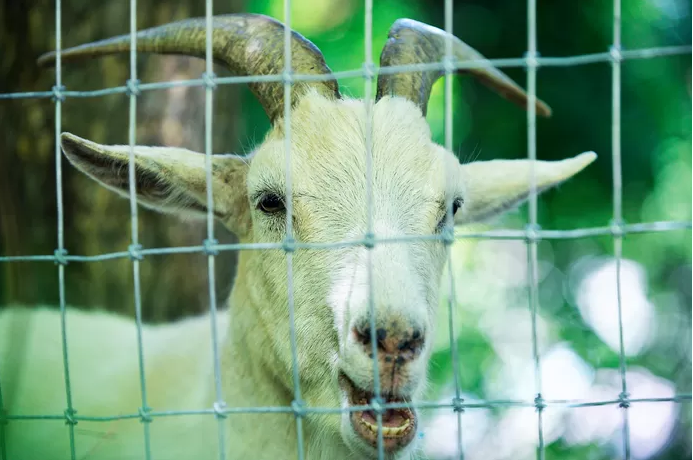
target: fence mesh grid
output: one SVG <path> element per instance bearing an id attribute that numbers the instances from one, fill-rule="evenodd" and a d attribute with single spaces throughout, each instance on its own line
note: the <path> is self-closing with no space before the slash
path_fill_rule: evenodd
<path id="1" fill-rule="evenodd" d="M 137 80 L 136 21 L 137 0 L 130 0 L 130 78 L 124 86 L 88 91 L 68 91 L 62 84 L 61 51 L 61 0 L 55 0 L 56 47 L 56 81 L 51 91 L 0 93 L 0 99 L 51 98 L 55 101 L 55 150 L 57 193 L 57 250 L 51 255 L 0 256 L 0 262 L 40 261 L 55 262 L 58 271 L 62 350 L 67 406 L 63 414 L 8 414 L 5 408 L 0 387 L 0 454 L 6 459 L 5 425 L 10 421 L 33 420 L 62 420 L 68 425 L 71 459 L 76 460 L 75 426 L 79 420 L 103 422 L 126 419 L 138 419 L 143 422 L 144 458 L 151 459 L 149 423 L 156 417 L 208 414 L 218 419 L 219 459 L 226 459 L 223 419 L 234 413 L 289 413 L 294 415 L 297 427 L 298 459 L 304 459 L 303 418 L 310 413 L 335 414 L 372 409 L 378 418 L 378 458 L 383 459 L 382 410 L 393 408 L 452 409 L 457 413 L 457 457 L 463 458 L 461 417 L 465 408 L 534 407 L 537 412 L 537 459 L 544 459 L 543 411 L 550 406 L 577 407 L 617 405 L 623 409 L 623 457 L 630 460 L 628 409 L 632 403 L 691 401 L 691 393 L 664 398 L 630 398 L 627 389 L 622 313 L 621 282 L 622 240 L 626 234 L 690 230 L 691 221 L 672 221 L 626 224 L 622 220 L 621 138 L 621 63 L 629 59 L 646 59 L 691 53 L 691 45 L 621 50 L 621 0 L 613 0 L 613 41 L 609 52 L 562 57 L 540 57 L 537 51 L 536 0 L 529 0 L 527 8 L 527 52 L 523 58 L 494 59 L 461 62 L 454 60 L 452 50 L 452 0 L 445 0 L 445 31 L 449 34 L 443 62 L 376 68 L 372 54 L 373 0 L 365 0 L 365 54 L 362 68 L 325 75 L 294 75 L 291 66 L 291 0 L 284 0 L 284 42 L 285 68 L 281 74 L 217 78 L 213 73 L 212 36 L 213 0 L 206 0 L 206 70 L 200 79 L 142 84 Z M 612 119 L 613 217 L 608 226 L 565 230 L 542 230 L 537 224 L 537 193 L 534 167 L 530 171 L 529 221 L 524 231 L 504 229 L 480 232 L 455 232 L 452 222 L 452 203 L 448 206 L 446 230 L 440 235 L 379 238 L 372 231 L 372 142 L 370 128 L 372 108 L 372 84 L 375 75 L 428 70 L 444 70 L 444 125 L 445 147 L 452 151 L 452 77 L 457 70 L 484 67 L 524 67 L 527 72 L 527 157 L 536 160 L 536 74 L 540 67 L 560 67 L 584 65 L 610 62 L 612 69 Z M 345 408 L 307 407 L 301 399 L 294 313 L 292 253 L 298 249 L 333 249 L 354 246 L 367 247 L 371 341 L 376 353 L 371 250 L 376 245 L 436 239 L 448 245 L 459 239 L 523 239 L 528 247 L 528 282 L 535 392 L 532 400 L 492 400 L 465 402 L 461 397 L 458 353 L 454 343 L 454 310 L 456 300 L 453 282 L 448 301 L 449 329 L 455 395 L 449 403 L 384 403 L 380 398 L 378 360 L 374 360 L 374 398 L 370 404 Z M 286 125 L 291 126 L 291 84 L 300 81 L 317 81 L 351 77 L 363 77 L 366 110 L 367 232 L 362 239 L 316 244 L 294 241 L 291 214 L 291 129 L 285 129 L 287 233 L 282 243 L 219 244 L 214 237 L 213 197 L 211 184 L 213 103 L 214 91 L 218 85 L 254 82 L 282 82 L 284 89 L 284 116 Z M 543 399 L 542 392 L 540 352 L 538 348 L 536 319 L 538 307 L 537 244 L 542 239 L 554 240 L 587 238 L 612 235 L 616 270 L 619 341 L 619 369 L 622 391 L 612 399 L 595 401 L 555 399 Z M 294 390 L 294 400 L 290 407 L 226 407 L 223 396 L 217 335 L 217 306 L 215 290 L 215 255 L 222 251 L 261 250 L 282 248 L 287 255 L 288 297 Z M 205 146 L 207 193 L 207 239 L 199 246 L 144 249 L 139 243 L 134 158 L 137 100 L 142 91 L 169 89 L 178 86 L 203 86 L 205 90 Z M 207 255 L 210 318 L 215 386 L 214 407 L 183 411 L 157 411 L 148 407 L 143 344 L 139 263 L 144 257 L 176 253 L 201 253 Z M 66 97 L 96 97 L 119 93 L 129 96 L 129 182 L 131 225 L 131 244 L 127 251 L 93 255 L 69 255 L 64 244 L 64 217 L 60 142 L 62 103 Z M 132 259 L 141 406 L 131 414 L 97 417 L 78 413 L 72 402 L 66 327 L 65 267 L 70 262 L 94 262 L 127 257 Z M 452 257 L 448 251 L 448 274 L 452 282 Z"/>

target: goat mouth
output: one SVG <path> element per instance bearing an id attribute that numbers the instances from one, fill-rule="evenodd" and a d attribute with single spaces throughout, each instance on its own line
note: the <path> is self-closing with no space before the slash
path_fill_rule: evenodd
<path id="1" fill-rule="evenodd" d="M 382 413 L 382 428 L 383 450 L 387 452 L 393 452 L 403 448 L 410 444 L 416 434 L 417 420 L 415 412 L 408 408 L 395 408 L 393 409 L 385 409 Z M 378 425 L 376 413 L 372 410 L 350 412 L 351 425 L 358 436 L 373 448 L 378 448 Z M 360 389 L 344 373 L 340 373 L 339 380 L 342 389 L 346 392 L 350 406 L 364 406 L 370 404 L 374 396 L 373 392 Z M 404 398 L 381 392 L 381 399 L 386 403 L 405 403 Z"/>

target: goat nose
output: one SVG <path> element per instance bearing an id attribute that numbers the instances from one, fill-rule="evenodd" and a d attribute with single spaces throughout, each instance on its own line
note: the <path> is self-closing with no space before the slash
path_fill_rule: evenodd
<path id="1" fill-rule="evenodd" d="M 424 341 L 424 334 L 421 328 L 413 327 L 402 327 L 396 323 L 392 323 L 389 327 L 376 327 L 375 336 L 377 343 L 377 351 L 378 357 L 383 359 L 387 362 L 394 360 L 401 364 L 407 361 L 411 361 L 419 355 L 423 347 Z M 354 327 L 353 331 L 356 339 L 363 346 L 366 353 L 373 359 L 372 335 L 370 322 L 366 321 Z"/>

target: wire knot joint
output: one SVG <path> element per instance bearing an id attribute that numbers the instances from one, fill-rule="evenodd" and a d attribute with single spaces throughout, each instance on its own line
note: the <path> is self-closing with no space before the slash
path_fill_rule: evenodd
<path id="1" fill-rule="evenodd" d="M 464 412 L 464 398 L 454 397 L 452 400 L 452 405 L 453 411 L 457 413 L 457 412 L 462 413 Z"/>
<path id="2" fill-rule="evenodd" d="M 291 237 L 288 237 L 283 240 L 282 245 L 282 249 L 287 253 L 291 253 L 295 252 L 296 248 L 296 243 L 295 239 Z"/>
<path id="3" fill-rule="evenodd" d="M 446 246 L 451 246 L 455 241 L 455 231 L 453 226 L 448 225 L 443 228 L 441 238 L 443 242 Z"/>
<path id="4" fill-rule="evenodd" d="M 296 418 L 300 418 L 305 416 L 306 414 L 305 405 L 303 401 L 299 400 L 293 400 L 291 404 L 291 407 L 294 414 Z"/>
<path id="5" fill-rule="evenodd" d="M 363 242 L 363 246 L 369 249 L 371 249 L 375 247 L 375 237 L 373 233 L 366 233 L 364 236 Z"/>
<path id="6" fill-rule="evenodd" d="M 151 408 L 147 407 L 140 407 L 139 406 L 138 411 L 140 422 L 145 423 L 150 423 L 154 420 L 153 419 L 150 413 L 151 412 Z"/>
<path id="7" fill-rule="evenodd" d="M 609 52 L 611 59 L 611 61 L 616 64 L 620 64 L 623 60 L 623 58 L 622 51 L 620 46 L 613 45 L 609 48 Z"/>
<path id="8" fill-rule="evenodd" d="M 66 425 L 70 425 L 75 426 L 78 422 L 75 417 L 77 411 L 71 408 L 69 408 L 64 411 L 65 423 Z"/>
<path id="9" fill-rule="evenodd" d="M 133 261 L 137 260 L 140 261 L 144 258 L 141 252 L 142 248 L 142 245 L 138 244 L 133 244 L 128 247 L 129 258 Z"/>
<path id="10" fill-rule="evenodd" d="M 66 98 L 64 92 L 67 88 L 63 85 L 56 85 L 52 87 L 52 92 L 53 94 L 51 98 L 54 102 L 57 101 L 63 102 Z"/>
<path id="11" fill-rule="evenodd" d="M 541 394 L 537 394 L 537 395 L 534 400 L 534 405 L 537 411 L 540 412 L 544 410 L 547 406 L 547 405 L 544 399 Z"/>
<path id="12" fill-rule="evenodd" d="M 376 74 L 375 68 L 375 64 L 372 62 L 364 62 L 362 68 L 363 66 L 363 75 L 364 79 L 369 80 L 373 80 Z"/>
<path id="13" fill-rule="evenodd" d="M 224 419 L 228 416 L 225 412 L 227 406 L 225 402 L 223 401 L 215 401 L 213 405 L 213 410 L 216 418 L 219 419 Z"/>
<path id="14" fill-rule="evenodd" d="M 132 96 L 139 97 L 141 94 L 141 89 L 139 88 L 140 80 L 136 79 L 129 79 L 126 83 L 126 93 L 128 96 Z"/>
<path id="15" fill-rule="evenodd" d="M 218 245 L 218 240 L 214 239 L 205 239 L 203 243 L 203 252 L 208 256 L 216 256 L 219 254 L 219 250 L 215 246 Z"/>
<path id="16" fill-rule="evenodd" d="M 610 223 L 610 229 L 611 235 L 615 238 L 622 238 L 625 234 L 625 225 L 623 221 L 621 220 L 612 220 Z"/>
<path id="17" fill-rule="evenodd" d="M 371 410 L 376 414 L 382 414 L 384 411 L 383 405 L 383 401 L 381 398 L 375 397 L 370 401 Z"/>
<path id="18" fill-rule="evenodd" d="M 530 244 L 537 243 L 540 239 L 540 235 L 541 227 L 537 224 L 528 224 L 525 228 L 525 241 Z"/>
<path id="19" fill-rule="evenodd" d="M 54 252 L 54 261 L 56 265 L 62 265 L 64 266 L 68 264 L 68 258 L 67 260 L 68 251 L 65 249 L 56 249 Z"/>
<path id="20" fill-rule="evenodd" d="M 211 73 L 204 72 L 202 75 L 202 79 L 205 87 L 206 89 L 215 90 L 217 87 L 216 79 L 216 75 L 213 72 Z"/>
<path id="21" fill-rule="evenodd" d="M 618 397 L 619 401 L 619 407 L 624 409 L 628 409 L 630 407 L 631 403 L 629 399 L 630 395 L 629 393 L 625 392 L 621 392 Z"/>
<path id="22" fill-rule="evenodd" d="M 536 69 L 540 67 L 540 60 L 539 62 L 540 53 L 536 52 L 537 51 L 532 52 L 528 51 L 528 52 L 524 53 L 525 65 L 526 68 L 531 70 Z"/>
<path id="23" fill-rule="evenodd" d="M 448 55 L 444 56 L 442 60 L 443 68 L 445 74 L 454 74 L 456 70 L 455 61 L 453 57 L 451 56 L 446 56 Z"/>

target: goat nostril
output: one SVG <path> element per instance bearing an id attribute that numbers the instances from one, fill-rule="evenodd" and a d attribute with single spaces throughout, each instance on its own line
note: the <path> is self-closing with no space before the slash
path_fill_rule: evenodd
<path id="1" fill-rule="evenodd" d="M 424 333 L 419 329 L 411 329 L 401 335 L 392 333 L 385 328 L 376 328 L 375 335 L 378 355 L 383 355 L 386 362 L 390 362 L 395 361 L 398 365 L 417 356 L 422 349 L 424 344 Z M 371 328 L 367 325 L 362 325 L 362 327 L 354 327 L 353 332 L 355 339 L 364 346 L 365 350 L 372 359 L 372 335 Z"/>
<path id="2" fill-rule="evenodd" d="M 366 326 L 362 328 L 354 328 L 354 334 L 357 340 L 362 344 L 369 347 L 369 354 L 372 341 L 372 336 L 370 326 Z M 377 347 L 379 352 L 389 352 L 388 347 L 389 349 L 387 338 L 387 330 L 383 328 L 377 328 L 376 331 L 376 339 Z"/>
<path id="3" fill-rule="evenodd" d="M 357 328 L 354 330 L 357 340 L 364 345 L 370 346 L 372 342 L 372 335 L 370 327 L 366 326 L 367 327 L 361 329 Z M 376 340 L 377 346 L 379 351 L 387 351 L 386 348 L 387 331 L 383 328 L 377 328 L 376 331 Z"/>
<path id="4" fill-rule="evenodd" d="M 371 342 L 370 341 L 370 328 L 367 327 L 362 329 L 360 328 L 355 327 L 353 330 L 354 335 L 357 340 L 364 345 L 366 345 Z"/>
<path id="5" fill-rule="evenodd" d="M 419 351 L 423 346 L 424 341 L 422 332 L 418 329 L 414 329 L 412 332 L 410 337 L 406 337 L 398 343 L 397 348 L 401 351 L 409 350 L 415 353 Z"/>

